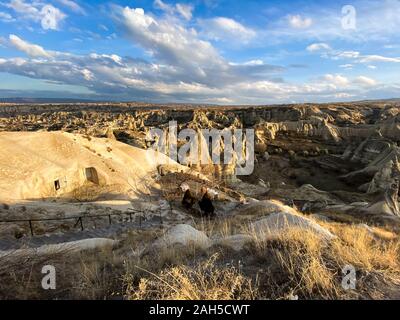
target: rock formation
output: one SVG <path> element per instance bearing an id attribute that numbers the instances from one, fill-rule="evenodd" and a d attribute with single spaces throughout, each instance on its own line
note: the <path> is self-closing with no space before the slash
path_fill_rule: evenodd
<path id="1" fill-rule="evenodd" d="M 399 185 L 399 178 L 394 178 L 391 182 L 386 188 L 384 192 L 375 202 L 368 206 L 367 211 L 373 214 L 386 214 L 391 215 L 400 216 L 399 205 L 398 201 Z"/>
<path id="2" fill-rule="evenodd" d="M 322 239 L 327 240 L 332 240 L 335 236 L 330 232 L 316 223 L 309 219 L 298 215 L 288 213 L 280 212 L 272 214 L 267 217 L 255 222 L 251 226 L 255 233 L 260 237 L 270 237 L 277 236 L 286 230 L 292 229 L 296 229 L 304 231 L 309 231 L 313 233 Z"/>
<path id="3" fill-rule="evenodd" d="M 79 194 L 89 192 L 95 196 L 108 193 L 112 189 L 135 199 L 135 194 L 146 193 L 156 183 L 153 177 L 157 172 L 159 165 L 167 161 L 167 157 L 150 150 L 145 150 L 129 146 L 118 141 L 101 138 L 93 138 L 74 134 L 57 132 L 36 132 L 32 133 L 26 132 L 13 133 L 5 132 L 0 132 L 0 147 L 3 151 L 0 155 L 0 200 L 16 202 L 25 199 L 35 199 L 64 197 L 79 198 Z M 187 171 L 187 168 L 171 161 L 168 171 Z"/>

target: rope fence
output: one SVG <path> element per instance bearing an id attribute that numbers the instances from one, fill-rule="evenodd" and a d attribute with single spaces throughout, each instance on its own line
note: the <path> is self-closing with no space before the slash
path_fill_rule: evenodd
<path id="1" fill-rule="evenodd" d="M 34 219 L 36 218 L 28 219 L 10 219 L 0 220 L 0 224 L 12 223 L 16 224 L 17 223 L 28 223 L 31 236 L 33 237 L 35 235 L 34 228 L 34 223 L 39 222 L 60 221 L 75 220 L 74 228 L 80 227 L 81 231 L 84 231 L 84 219 L 91 219 L 108 218 L 108 224 L 112 226 L 113 222 L 112 217 L 115 216 L 123 216 L 121 215 L 129 216 L 129 222 L 133 222 L 133 216 L 138 213 L 142 213 L 143 212 L 137 211 L 139 212 L 117 213 L 119 214 L 114 213 L 98 215 L 84 215 L 68 217 L 58 218 L 52 218 Z M 144 219 L 141 214 L 139 216 L 139 227 L 141 227 Z M 160 218 L 162 224 L 162 216 L 160 211 Z"/>

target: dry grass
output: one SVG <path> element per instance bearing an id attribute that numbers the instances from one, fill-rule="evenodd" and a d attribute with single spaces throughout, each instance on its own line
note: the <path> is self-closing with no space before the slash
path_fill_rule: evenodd
<path id="1" fill-rule="evenodd" d="M 113 252 L 111 248 L 105 248 L 100 251 L 92 251 L 80 255 L 76 267 L 74 276 L 70 277 L 70 289 L 68 290 L 71 297 L 82 299 L 99 300 L 109 299 L 115 296 L 121 296 L 123 292 L 123 289 L 121 281 L 124 270 L 122 257 Z"/>
<path id="2" fill-rule="evenodd" d="M 141 279 L 138 287 L 132 286 L 132 281 L 129 275 L 125 280 L 127 283 L 127 290 L 126 299 L 140 300 L 144 299 L 149 300 L 153 299 L 156 300 L 228 300 L 256 299 L 258 291 L 254 288 L 250 279 L 244 276 L 235 267 L 220 267 L 216 265 L 217 255 L 213 255 L 209 259 L 191 267 L 185 265 L 172 267 L 164 270 L 158 274 L 150 273 L 148 277 Z"/>
<path id="3" fill-rule="evenodd" d="M 237 219 L 224 219 L 212 220 L 204 218 L 194 222 L 194 228 L 205 233 L 209 237 L 226 237 L 236 233 L 241 229 L 240 221 Z"/>
<path id="4" fill-rule="evenodd" d="M 388 276 L 392 274 L 400 273 L 400 243 L 399 239 L 383 240 L 376 239 L 374 235 L 370 234 L 367 230 L 358 226 L 338 225 L 332 227 L 341 240 L 342 241 L 334 241 L 331 246 L 332 257 L 336 256 L 338 261 L 343 263 L 347 262 L 366 272 L 376 272 L 383 273 Z"/>
<path id="5" fill-rule="evenodd" d="M 51 255 L 36 255 L 20 254 L 16 252 L 11 252 L 11 253 L 0 258 L 0 300 L 11 299 L 48 299 L 52 297 L 52 292 L 46 291 L 41 288 L 41 280 L 43 276 L 41 272 L 42 267 L 46 265 L 55 265 L 59 266 L 59 270 L 65 270 L 65 268 L 60 266 L 65 265 L 64 259 L 68 254 L 68 252 L 55 252 Z M 60 286 L 63 286 L 63 281 L 60 281 Z"/>
<path id="6" fill-rule="evenodd" d="M 124 291 L 122 279 L 126 271 L 125 261 L 142 240 L 152 239 L 154 234 L 145 230 L 142 236 L 137 234 L 129 236 L 121 247 L 116 249 L 105 247 L 101 249 L 84 251 L 79 253 L 64 250 L 47 255 L 38 255 L 25 253 L 21 254 L 15 253 L 0 257 L 0 299 L 110 299 L 116 296 L 122 297 Z M 43 290 L 41 286 L 42 275 L 41 270 L 44 265 L 53 265 L 56 269 L 56 276 L 57 286 L 56 290 Z M 137 256 L 132 255 L 131 261 Z"/>
<path id="7" fill-rule="evenodd" d="M 297 295 L 303 299 L 333 299 L 370 298 L 375 296 L 380 284 L 393 283 L 400 278 L 400 240 L 379 241 L 369 234 L 367 230 L 358 227 L 335 224 L 330 229 L 339 237 L 329 242 L 322 241 L 319 237 L 310 232 L 294 228 L 273 238 L 263 239 L 252 232 L 253 242 L 249 250 L 255 259 L 252 263 L 265 264 L 261 272 L 260 290 L 262 295 L 275 299 L 287 298 L 292 295 Z M 355 267 L 357 279 L 356 290 L 345 291 L 341 285 L 343 276 L 342 270 L 347 264 Z"/>
<path id="8" fill-rule="evenodd" d="M 286 299 L 296 295 L 301 299 L 332 299 L 399 298 L 400 260 L 400 239 L 384 229 L 373 228 L 374 232 L 360 226 L 335 223 L 320 222 L 338 238 L 325 242 L 311 232 L 293 228 L 267 239 L 247 228 L 253 240 L 239 253 L 224 247 L 214 247 L 204 251 L 192 246 L 163 249 L 145 254 L 142 248 L 162 234 L 160 230 L 137 231 L 128 234 L 119 248 L 109 248 L 79 253 L 60 252 L 51 256 L 32 257 L 26 256 L 0 258 L 0 299 L 110 299 L 115 297 L 133 299 Z M 244 232 L 242 217 L 235 217 L 225 220 L 203 220 L 194 227 L 205 231 L 211 237 L 221 237 Z M 41 267 L 47 264 L 55 265 L 57 272 L 57 291 L 44 291 L 40 285 L 42 277 Z M 356 290 L 345 291 L 341 284 L 343 277 L 342 270 L 345 265 L 353 265 L 357 273 Z"/>
<path id="9" fill-rule="evenodd" d="M 288 297 L 292 295 L 297 295 L 304 299 L 317 298 L 328 299 L 337 297 L 338 295 L 336 286 L 334 282 L 334 274 L 324 262 L 322 258 L 323 244 L 317 236 L 310 232 L 305 232 L 298 229 L 291 229 L 279 236 L 267 239 L 263 238 L 256 234 L 252 233 L 253 241 L 249 249 L 253 254 L 254 259 L 253 264 L 260 264 L 264 266 L 260 271 L 260 283 L 262 294 L 273 299 L 280 299 Z"/>

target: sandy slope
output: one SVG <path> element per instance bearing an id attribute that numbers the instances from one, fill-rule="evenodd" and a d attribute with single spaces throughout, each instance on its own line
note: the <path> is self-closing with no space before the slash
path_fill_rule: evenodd
<path id="1" fill-rule="evenodd" d="M 90 138 L 80 135 L 61 132 L 0 132 L 0 202 L 13 203 L 28 199 L 48 199 L 74 195 L 78 192 L 89 192 L 103 194 L 123 194 L 130 198 L 134 198 L 143 193 L 148 194 L 150 189 L 156 185 L 154 178 L 158 175 L 158 166 L 166 161 L 166 156 L 154 152 L 133 147 L 114 140 L 97 138 Z M 95 172 L 98 177 L 98 183 L 89 182 L 86 168 L 94 168 Z M 176 163 L 171 163 L 168 167 L 174 170 L 188 170 Z M 60 189 L 56 190 L 55 181 L 59 181 Z"/>

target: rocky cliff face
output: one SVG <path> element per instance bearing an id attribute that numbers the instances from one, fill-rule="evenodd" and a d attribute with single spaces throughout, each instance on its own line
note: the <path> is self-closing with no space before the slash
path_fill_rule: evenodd
<path id="1" fill-rule="evenodd" d="M 62 131 L 96 137 L 108 137 L 142 149 L 152 148 L 152 142 L 148 140 L 148 134 L 151 128 L 157 128 L 168 134 L 169 121 L 177 121 L 178 131 L 190 128 L 197 133 L 199 145 L 205 144 L 208 138 L 202 135 L 201 129 L 215 129 L 232 131 L 236 129 L 254 129 L 255 170 L 250 176 L 240 177 L 244 182 L 259 186 L 267 186 L 265 193 L 273 193 L 278 190 L 292 201 L 300 194 L 303 202 L 308 200 L 298 188 L 309 184 L 318 190 L 330 193 L 327 196 L 337 202 L 372 201 L 370 196 L 378 194 L 388 194 L 399 175 L 400 143 L 400 104 L 393 102 L 366 102 L 364 103 L 346 103 L 331 105 L 318 105 L 314 104 L 242 107 L 192 106 L 173 105 L 165 106 L 130 104 L 99 104 L 19 106 L 12 105 L 0 107 L 0 131 Z M 208 175 L 214 179 L 221 179 L 230 182 L 236 181 L 235 170 L 238 160 L 234 158 L 230 164 L 212 164 L 210 154 L 198 155 L 207 160 L 200 164 L 196 164 L 187 156 L 185 160 L 186 165 L 194 171 Z M 219 145 L 222 154 L 228 147 L 223 140 Z M 186 142 L 178 139 L 178 147 Z M 392 203 L 393 212 L 398 209 Z M 242 158 L 249 157 L 244 152 Z M 387 195 L 385 199 L 394 198 Z"/>

